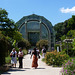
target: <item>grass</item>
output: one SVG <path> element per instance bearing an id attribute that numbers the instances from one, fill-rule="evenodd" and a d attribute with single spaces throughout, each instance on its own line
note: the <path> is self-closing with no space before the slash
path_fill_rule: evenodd
<path id="1" fill-rule="evenodd" d="M 42 61 L 45 62 L 45 58 L 43 58 Z"/>
<path id="2" fill-rule="evenodd" d="M 25 56 L 28 52 L 25 48 L 23 51 L 23 52 Z"/>
<path id="3" fill-rule="evenodd" d="M 5 56 L 5 60 L 6 64 L 10 64 L 11 63 L 11 59 L 10 55 L 6 57 Z M 23 52 L 25 56 L 27 54 L 27 50 L 24 49 Z M 18 61 L 18 58 L 17 59 Z"/>
<path id="4" fill-rule="evenodd" d="M 4 58 L 6 59 L 5 60 L 6 64 L 10 64 L 11 60 L 11 57 L 9 56 Z"/>

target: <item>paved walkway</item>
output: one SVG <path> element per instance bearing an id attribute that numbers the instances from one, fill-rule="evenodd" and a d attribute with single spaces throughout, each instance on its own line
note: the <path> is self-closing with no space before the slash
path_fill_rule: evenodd
<path id="1" fill-rule="evenodd" d="M 39 64 L 38 68 L 36 69 L 31 68 L 32 60 L 31 58 L 30 60 L 30 55 L 29 54 L 25 56 L 23 60 L 23 69 L 19 69 L 18 67 L 19 63 L 17 63 L 17 68 L 11 68 L 7 73 L 3 74 L 0 75 L 61 75 L 60 72 L 61 68 L 54 67 L 50 66 L 47 66 L 43 61 L 42 63 L 41 59 L 38 60 L 38 64 Z"/>

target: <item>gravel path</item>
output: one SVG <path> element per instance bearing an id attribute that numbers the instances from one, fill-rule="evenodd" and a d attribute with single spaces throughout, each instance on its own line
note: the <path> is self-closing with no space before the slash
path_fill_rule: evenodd
<path id="1" fill-rule="evenodd" d="M 31 66 L 32 62 L 32 59 L 30 59 L 30 55 L 29 54 L 25 56 L 24 55 L 23 64 L 23 69 L 19 69 L 18 67 L 19 63 L 17 61 L 17 68 L 10 68 L 10 69 L 7 73 L 3 74 L 0 75 L 62 75 L 60 74 L 61 68 L 56 67 L 48 66 L 43 62 L 40 60 L 42 59 L 41 57 L 38 61 L 38 65 L 39 65 L 37 69 L 33 69 Z"/>

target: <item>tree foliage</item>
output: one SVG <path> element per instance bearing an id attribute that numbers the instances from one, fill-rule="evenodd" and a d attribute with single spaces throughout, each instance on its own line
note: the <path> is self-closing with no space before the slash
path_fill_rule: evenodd
<path id="1" fill-rule="evenodd" d="M 22 34 L 18 31 L 14 31 L 13 35 L 13 39 L 16 40 L 17 43 L 19 41 L 22 40 Z"/>
<path id="2" fill-rule="evenodd" d="M 56 39 L 58 41 L 61 40 L 61 38 L 62 36 L 66 36 L 66 37 L 74 37 L 74 35 L 73 35 L 74 31 L 70 31 L 70 30 L 75 30 L 75 15 L 72 16 L 73 17 L 61 23 L 59 23 L 54 26 L 54 30 L 56 31 Z M 73 32 L 73 33 L 72 33 Z M 66 36 L 67 35 L 67 36 Z"/>
<path id="3" fill-rule="evenodd" d="M 49 44 L 48 40 L 41 40 L 37 42 L 36 45 L 40 50 L 44 47 L 47 49 L 48 49 L 48 44 Z"/>
<path id="4" fill-rule="evenodd" d="M 31 45 L 28 40 L 22 39 L 22 40 L 18 42 L 18 47 L 21 47 L 23 49 L 24 48 L 28 49 L 32 46 Z"/>
<path id="5" fill-rule="evenodd" d="M 71 17 L 68 21 L 68 23 L 67 27 L 72 30 L 74 30 L 75 28 L 75 15 L 73 15 L 72 18 Z"/>
<path id="6" fill-rule="evenodd" d="M 17 26 L 14 22 L 13 20 L 8 18 L 8 12 L 4 9 L 0 8 L 0 30 L 2 30 L 4 35 L 6 36 L 13 37 L 13 33 L 11 32 L 15 32 L 13 31 L 17 30 Z"/>
<path id="7" fill-rule="evenodd" d="M 5 62 L 5 56 L 8 55 L 8 51 L 9 53 L 12 49 L 14 41 L 16 41 L 15 45 L 18 41 L 22 40 L 22 34 L 18 31 L 17 26 L 13 20 L 8 18 L 8 12 L 4 9 L 0 8 L 0 66 L 4 64 Z"/>
<path id="8" fill-rule="evenodd" d="M 74 37 L 73 46 L 74 51 L 75 49 L 75 39 Z"/>

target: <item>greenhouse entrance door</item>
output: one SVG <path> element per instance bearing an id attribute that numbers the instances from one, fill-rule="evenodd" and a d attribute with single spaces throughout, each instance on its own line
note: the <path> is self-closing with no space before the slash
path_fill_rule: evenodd
<path id="1" fill-rule="evenodd" d="M 31 44 L 32 46 L 36 46 L 37 41 L 39 41 L 39 32 L 28 32 L 28 40 Z"/>

